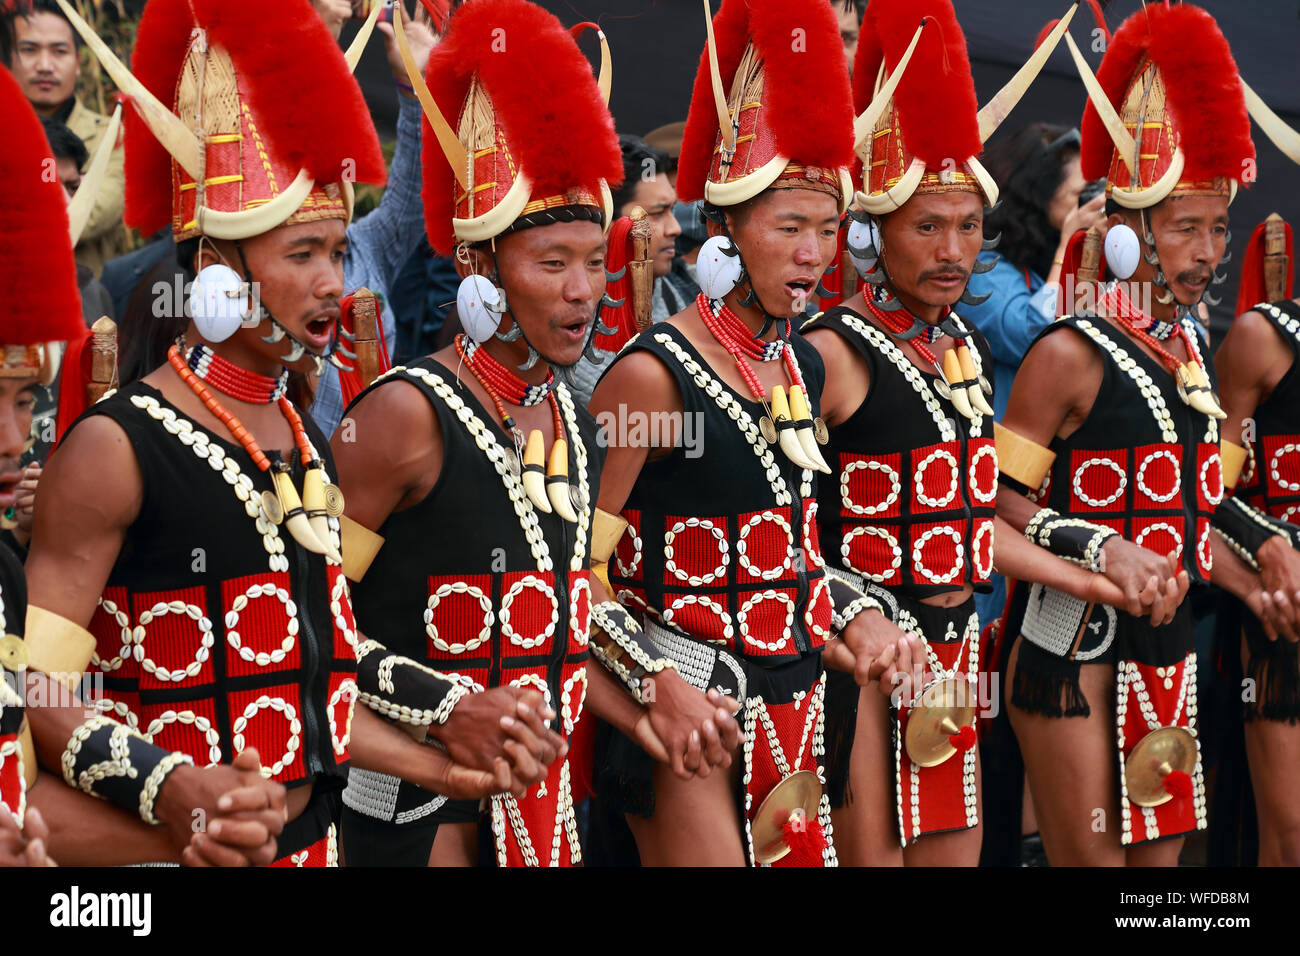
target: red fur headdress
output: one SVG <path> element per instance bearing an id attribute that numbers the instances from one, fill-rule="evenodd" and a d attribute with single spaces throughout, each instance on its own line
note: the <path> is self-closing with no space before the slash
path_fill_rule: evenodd
<path id="1" fill-rule="evenodd" d="M 1227 195 L 1255 154 L 1241 78 L 1228 44 L 1211 15 L 1196 6 L 1152 3 L 1127 19 L 1113 35 L 1097 73 L 1097 81 L 1132 136 L 1140 115 L 1144 118 L 1137 182 L 1133 181 L 1093 101 L 1086 106 L 1082 121 L 1081 169 L 1085 178 L 1107 177 L 1109 193 L 1117 186 L 1135 194 L 1125 205 L 1149 205 L 1171 194 Z M 1151 69 L 1151 92 L 1143 99 L 1144 76 Z M 1176 171 L 1175 150 L 1181 150 L 1182 170 Z"/>
<path id="2" fill-rule="evenodd" d="M 341 51 L 308 0 L 149 0 L 141 20 L 132 63 L 136 76 L 156 98 L 192 126 L 196 78 L 205 58 L 195 42 L 195 29 L 203 30 L 209 50 L 203 70 L 202 110 L 207 132 L 205 207 L 221 214 L 248 212 L 287 192 L 301 169 L 317 184 L 284 222 L 350 217 L 350 182 L 384 183 L 386 169 L 367 107 Z M 199 233 L 194 217 L 195 183 L 174 161 L 135 110 L 128 111 L 126 154 L 126 219 L 147 234 L 171 219 L 178 239 Z M 158 184 L 171 181 L 170 197 Z"/>
<path id="3" fill-rule="evenodd" d="M 36 376 L 45 358 L 41 343 L 70 340 L 84 332 L 65 197 L 41 123 L 10 72 L 0 66 L 0 128 L 5 129 L 5 148 L 0 151 L 0 176 L 9 187 L 0 210 L 0 284 L 5 290 L 5 306 L 0 312 L 0 374 Z"/>
<path id="4" fill-rule="evenodd" d="M 888 78 L 894 76 L 923 19 L 926 23 L 893 93 L 892 100 L 858 148 L 864 171 L 864 185 L 857 202 L 875 214 L 896 208 L 916 193 L 963 191 L 983 193 L 989 205 L 997 200 L 996 186 L 976 160 L 982 149 L 977 101 L 965 40 L 950 0 L 874 0 L 867 7 L 860 33 L 854 69 L 854 106 L 859 114 L 865 111 Z"/>
<path id="5" fill-rule="evenodd" d="M 719 206 L 745 201 L 780 180 L 781 186 L 802 186 L 836 194 L 845 206 L 850 198 L 846 168 L 853 162 L 853 114 L 847 65 L 836 19 L 827 2 L 793 3 L 788 0 L 725 0 L 712 22 L 722 90 L 728 96 L 727 111 L 737 128 L 733 151 L 720 130 L 708 49 L 701 54 L 682 142 L 677 179 L 678 196 L 686 201 L 704 198 Z M 744 95 L 761 87 L 758 97 Z M 728 163 L 725 153 L 735 151 Z"/>
<path id="6" fill-rule="evenodd" d="M 435 102 L 466 152 L 473 155 L 472 174 L 460 183 L 438 138 L 427 130 L 423 145 L 424 199 L 427 232 L 433 248 L 449 255 L 458 241 L 482 241 L 500 234 L 523 215 L 564 206 L 599 207 L 608 226 L 612 210 L 608 186 L 622 181 L 622 160 L 612 119 L 593 71 L 571 35 L 554 15 L 526 0 L 472 0 L 452 14 L 446 36 L 432 51 L 425 76 Z"/>

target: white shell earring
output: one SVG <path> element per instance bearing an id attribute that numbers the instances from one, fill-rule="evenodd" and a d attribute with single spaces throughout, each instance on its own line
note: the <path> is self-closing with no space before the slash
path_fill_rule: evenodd
<path id="1" fill-rule="evenodd" d="M 249 317 L 245 291 L 246 284 L 241 276 L 226 264 L 216 263 L 202 269 L 190 287 L 189 302 L 190 313 L 202 338 L 213 343 L 219 343 L 231 337 Z"/>
<path id="2" fill-rule="evenodd" d="M 873 219 L 869 218 L 865 222 L 855 219 L 851 220 L 846 238 L 846 247 L 855 268 L 862 275 L 875 270 L 883 245 L 883 240 Z"/>
<path id="3" fill-rule="evenodd" d="M 743 265 L 738 250 L 732 240 L 723 236 L 710 237 L 701 247 L 697 260 L 697 280 L 702 292 L 709 298 L 715 300 L 725 297 L 739 282 L 743 273 Z"/>
<path id="4" fill-rule="evenodd" d="M 1125 280 L 1132 276 L 1138 265 L 1140 254 L 1140 244 L 1135 231 L 1123 223 L 1109 227 L 1104 240 L 1104 250 L 1108 269 L 1116 279 Z"/>
<path id="5" fill-rule="evenodd" d="M 481 344 L 493 336 L 500 325 L 502 306 L 500 290 L 485 277 L 472 273 L 461 281 L 457 295 L 457 314 L 466 333 L 475 342 Z"/>

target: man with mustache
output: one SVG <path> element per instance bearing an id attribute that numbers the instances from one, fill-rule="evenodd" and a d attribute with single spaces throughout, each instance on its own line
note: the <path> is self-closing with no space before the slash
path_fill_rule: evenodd
<path id="1" fill-rule="evenodd" d="M 366 562 L 349 563 L 359 626 L 373 639 L 360 646 L 360 702 L 421 736 L 451 705 L 463 709 L 477 698 L 543 695 L 518 716 L 549 726 L 534 747 L 507 741 L 506 752 L 531 778 L 492 796 L 485 814 L 478 800 L 447 800 L 404 769 L 393 776 L 354 767 L 345 796 L 344 842 L 349 859 L 377 865 L 473 865 L 479 860 L 480 826 L 491 835 L 491 861 L 500 866 L 577 865 L 583 860 L 575 817 L 576 791 L 591 775 L 589 712 L 599 714 L 681 767 L 692 734 L 736 741 L 735 721 L 593 604 L 592 558 L 600 546 L 591 508 L 599 493 L 603 453 L 594 420 L 570 390 L 569 376 L 595 332 L 594 318 L 605 291 L 605 227 L 612 214 L 608 183 L 618 184 L 622 169 L 606 98 L 572 37 L 553 15 L 524 0 L 478 0 L 459 9 L 426 68 L 435 128 L 449 121 L 463 138 L 427 138 L 424 167 L 426 224 L 432 246 L 455 257 L 462 282 L 456 305 L 464 330 L 450 347 L 392 371 L 355 400 L 332 445 L 349 495 L 345 523 L 370 545 Z M 473 190 L 461 183 L 468 156 L 473 161 Z M 561 90 L 561 100 L 537 100 L 538 90 Z M 588 646 L 615 675 L 590 665 Z M 365 745 L 372 731 L 360 727 L 353 745 Z M 442 737 L 454 756 L 464 742 Z M 427 81 L 407 65 L 417 89 Z M 467 117 L 487 118 L 473 132 Z M 645 675 L 655 691 L 641 692 Z"/>
<path id="2" fill-rule="evenodd" d="M 775 0 L 726 0 L 711 25 L 710 47 L 702 54 L 680 158 L 678 188 L 683 199 L 704 198 L 710 235 L 697 260 L 702 293 L 691 307 L 641 333 L 626 346 L 598 385 L 591 405 L 599 421 L 671 420 L 680 424 L 662 440 L 638 440 L 634 429 L 611 444 L 603 472 L 598 518 L 614 529 L 608 595 L 641 617 L 645 636 L 697 687 L 722 689 L 741 706 L 745 745 L 733 760 L 726 740 L 694 740 L 683 768 L 658 766 L 624 735 L 612 734 L 598 753 L 598 796 L 627 818 L 644 864 L 834 866 L 837 859 L 820 778 L 824 745 L 826 660 L 888 687 L 894 669 L 909 670 L 914 649 L 859 593 L 833 592 L 817 546 L 815 476 L 822 467 L 813 432 L 824 370 L 816 354 L 791 328 L 834 257 L 839 218 L 848 200 L 851 116 L 849 86 L 836 19 L 827 3 L 796 9 Z M 683 417 L 693 416 L 704 445 L 688 451 L 683 441 Z M 718 764 L 715 771 L 686 777 L 706 762 Z"/>
<path id="3" fill-rule="evenodd" d="M 1122 538 L 1142 547 L 1148 557 L 1122 576 L 1127 600 L 1111 608 L 1071 600 L 1050 589 L 1021 582 L 1013 593 L 1006 626 L 1009 716 L 1020 745 L 1046 853 L 1052 865 L 1175 865 L 1184 834 L 1207 825 L 1197 717 L 1197 664 L 1190 607 L 1182 601 L 1190 582 L 1219 584 L 1266 616 L 1277 611 L 1260 598 L 1260 578 L 1246 561 L 1268 568 L 1276 553 L 1241 532 L 1255 517 L 1223 509 L 1218 405 L 1194 312 L 1225 252 L 1229 202 L 1242 169 L 1254 156 L 1242 85 L 1226 41 L 1207 12 L 1186 4 L 1138 11 L 1114 33 L 1095 79 L 1077 49 L 1070 49 L 1090 94 L 1082 125 L 1081 161 L 1084 178 L 1107 177 L 1106 263 L 1115 281 L 1083 286 L 1078 312 L 1043 331 L 1021 364 L 998 437 L 1002 487 L 997 510 L 1010 524 L 1057 554 L 1104 566 L 1113 579 Z"/>
<path id="4" fill-rule="evenodd" d="M 979 162 L 980 130 L 964 41 L 950 3 L 877 0 L 868 7 L 857 47 L 854 106 L 865 114 L 857 147 L 863 170 L 863 187 L 856 196 L 847 246 L 865 280 L 861 292 L 805 325 L 805 334 L 827 365 L 821 412 L 829 429 L 832 477 L 822 485 L 818 503 L 822 552 L 831 556 L 827 572 L 861 589 L 923 647 L 924 684 L 919 697 L 895 695 L 892 705 L 833 674 L 827 690 L 833 719 L 827 771 L 841 858 L 858 865 L 976 864 L 980 852 L 981 772 L 973 723 L 990 650 L 982 644 L 972 593 L 986 589 L 993 568 L 1044 581 L 1093 600 L 1123 598 L 1117 586 L 996 529 L 997 468 L 987 376 L 992 361 L 984 338 L 956 313 L 981 249 L 984 207 L 997 201 L 997 187 Z M 942 120 L 930 111 L 939 98 L 946 104 Z M 882 88 L 882 64 L 892 85 Z"/>
<path id="5" fill-rule="evenodd" d="M 338 824 L 352 728 L 357 636 L 341 566 L 338 492 L 325 438 L 289 396 L 290 376 L 319 367 L 335 344 L 353 166 L 359 181 L 380 181 L 385 173 L 373 127 L 346 62 L 306 0 L 279 3 L 149 0 L 140 24 L 132 74 L 103 46 L 95 50 L 104 66 L 142 111 L 128 114 L 129 217 L 148 234 L 171 220 L 182 269 L 198 273 L 187 309 L 191 320 L 163 366 L 96 404 L 69 429 L 42 479 L 28 570 L 31 604 L 27 638 L 53 650 L 44 670 L 78 673 L 89 665 L 106 690 L 98 706 L 127 725 L 109 728 L 106 716 L 64 725 L 67 713 L 33 712 L 38 743 L 60 741 L 49 758 L 85 790 L 123 793 L 86 769 L 103 761 L 116 762 L 123 734 L 131 757 L 149 741 L 178 750 L 180 760 L 202 765 L 227 763 L 254 746 L 264 761 L 261 774 L 287 789 L 287 821 L 275 847 L 277 865 L 336 865 Z M 415 766 L 433 782 L 478 793 L 512 782 L 509 773 L 459 767 L 426 747 Z M 62 7 L 88 44 L 98 40 L 70 6 Z M 244 41 L 252 31 L 266 31 L 284 42 L 259 46 Z M 382 727 L 396 746 L 412 743 L 397 731 Z M 329 105 L 314 113 L 305 107 L 314 97 Z M 158 779 L 140 775 L 146 796 Z"/>

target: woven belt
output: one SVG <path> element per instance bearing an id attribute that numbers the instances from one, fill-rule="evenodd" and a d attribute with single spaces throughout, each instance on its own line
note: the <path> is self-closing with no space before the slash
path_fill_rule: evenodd
<path id="1" fill-rule="evenodd" d="M 343 794 L 343 801 L 346 806 L 363 815 L 386 822 L 405 824 L 421 819 L 436 811 L 449 800 L 446 796 L 436 795 L 430 800 L 412 809 L 396 812 L 398 796 L 402 781 L 398 777 L 353 766 L 349 770 L 347 786 Z"/>
<path id="2" fill-rule="evenodd" d="M 647 615 L 644 626 L 644 632 L 661 652 L 675 663 L 681 677 L 694 687 L 703 691 L 714 688 L 743 702 L 746 698 L 747 682 L 743 665 L 734 655 L 725 650 L 683 635 L 664 626 Z"/>

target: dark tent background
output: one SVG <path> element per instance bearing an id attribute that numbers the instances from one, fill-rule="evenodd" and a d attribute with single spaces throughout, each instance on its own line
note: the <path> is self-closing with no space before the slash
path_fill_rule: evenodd
<path id="1" fill-rule="evenodd" d="M 609 40 L 615 65 L 611 106 L 619 131 L 643 134 L 656 127 L 685 118 L 695 69 L 705 38 L 702 3 L 691 0 L 542 0 L 567 26 L 586 20 L 600 23 Z M 1205 0 L 1200 4 L 1216 17 L 1245 77 L 1258 94 L 1294 128 L 1300 120 L 1300 0 Z M 953 0 L 966 37 L 980 103 L 986 102 L 1028 57 L 1040 28 L 1067 9 L 1063 0 Z M 1295 188 L 1300 172 L 1255 126 L 1254 131 L 1258 162 L 1258 183 L 1240 192 L 1232 207 L 1232 260 L 1226 267 L 1230 280 L 1221 288 L 1224 303 L 1212 313 L 1216 325 L 1231 320 L 1239 267 L 1251 229 L 1273 210 L 1300 226 L 1300 205 Z M 1009 131 L 1036 119 L 1078 125 L 1086 96 L 1063 44 L 1002 128 Z M 381 44 L 376 37 L 358 70 L 382 135 L 391 138 L 396 107 Z M 1101 57 L 1102 43 L 1089 10 L 1083 4 L 1071 24 L 1071 33 L 1095 71 Z M 1106 6 L 1107 24 L 1112 30 L 1141 6 L 1140 0 L 1112 0 Z M 599 54 L 594 35 L 587 34 L 582 42 L 594 64 Z M 787 0 L 791 3 L 823 3 L 831 0 Z M 348 26 L 342 39 L 346 42 L 354 28 Z"/>

